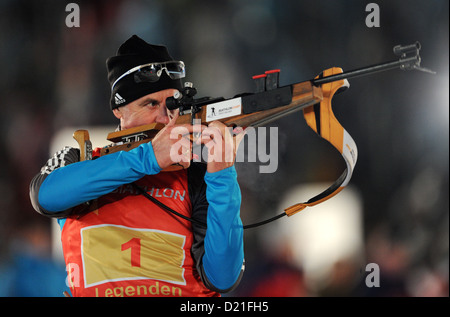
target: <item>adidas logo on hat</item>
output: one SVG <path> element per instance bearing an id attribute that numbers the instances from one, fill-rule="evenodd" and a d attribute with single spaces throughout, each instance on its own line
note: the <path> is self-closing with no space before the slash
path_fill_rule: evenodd
<path id="1" fill-rule="evenodd" d="M 124 103 L 126 100 L 121 97 L 117 92 L 115 95 L 115 104 L 118 105 Z"/>

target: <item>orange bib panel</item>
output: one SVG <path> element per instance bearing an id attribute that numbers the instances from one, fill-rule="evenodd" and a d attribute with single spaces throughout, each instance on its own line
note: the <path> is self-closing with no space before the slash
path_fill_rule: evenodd
<path id="1" fill-rule="evenodd" d="M 72 216 L 66 219 L 62 232 L 63 250 L 68 272 L 68 282 L 73 296 L 109 297 L 148 296 L 220 296 L 205 287 L 196 271 L 194 260 L 191 255 L 193 236 L 190 222 L 167 212 L 138 193 L 134 187 L 128 184 L 118 188 L 111 193 L 94 201 L 92 211 L 81 216 Z M 145 177 L 135 182 L 152 196 L 171 208 L 191 218 L 191 204 L 188 191 L 186 169 L 177 172 L 163 173 Z"/>

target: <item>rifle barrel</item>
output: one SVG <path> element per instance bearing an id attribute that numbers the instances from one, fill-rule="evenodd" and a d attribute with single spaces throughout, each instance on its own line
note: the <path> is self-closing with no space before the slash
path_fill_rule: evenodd
<path id="1" fill-rule="evenodd" d="M 312 81 L 315 86 L 328 83 L 336 81 L 343 79 L 353 78 L 384 71 L 404 66 L 406 67 L 412 63 L 418 63 L 418 56 L 411 57 L 392 61 L 380 64 L 377 64 L 362 68 L 345 72 L 338 74 L 320 78 L 314 79 Z"/>

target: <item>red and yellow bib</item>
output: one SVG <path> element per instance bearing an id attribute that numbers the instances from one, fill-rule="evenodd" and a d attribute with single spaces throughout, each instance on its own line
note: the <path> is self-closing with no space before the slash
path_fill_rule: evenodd
<path id="1" fill-rule="evenodd" d="M 193 241 L 193 236 L 190 222 L 168 213 L 138 193 L 132 185 L 123 185 L 111 193 L 101 197 L 94 202 L 93 211 L 81 216 L 74 216 L 67 218 L 62 231 L 62 241 L 65 260 L 68 268 L 68 282 L 73 296 L 116 296 L 219 296 L 219 294 L 211 291 L 204 286 L 195 268 L 195 264 L 190 252 Z M 144 177 L 136 183 L 154 197 L 166 205 L 186 216 L 191 217 L 191 206 L 188 191 L 186 170 L 164 173 Z"/>

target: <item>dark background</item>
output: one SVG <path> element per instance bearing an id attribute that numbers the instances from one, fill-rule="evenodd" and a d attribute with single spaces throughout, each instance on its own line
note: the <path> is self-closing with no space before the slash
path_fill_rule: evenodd
<path id="1" fill-rule="evenodd" d="M 449 230 L 448 177 L 449 173 L 448 0 L 376 1 L 380 9 L 380 27 L 368 28 L 365 23 L 367 1 L 348 0 L 334 1 L 319 0 L 297 1 L 252 0 L 218 1 L 183 0 L 167 1 L 76 1 L 80 9 L 80 28 L 70 28 L 65 25 L 67 1 L 3 0 L 0 4 L 0 51 L 1 145 L 0 167 L 0 296 L 60 296 L 64 285 L 64 265 L 51 257 L 50 221 L 34 212 L 28 197 L 28 183 L 49 157 L 51 138 L 61 129 L 69 127 L 115 125 L 116 121 L 109 108 L 109 85 L 106 79 L 105 62 L 130 35 L 136 34 L 151 43 L 167 45 L 173 57 L 187 64 L 187 80 L 194 82 L 200 95 L 231 97 L 239 93 L 252 90 L 251 76 L 276 68 L 281 69 L 281 86 L 313 78 L 324 69 L 335 66 L 348 70 L 394 59 L 392 48 L 398 44 L 422 43 L 422 65 L 437 71 L 437 75 L 396 70 L 350 80 L 351 88 L 334 99 L 334 110 L 337 118 L 353 137 L 358 147 L 359 157 L 350 186 L 358 192 L 362 202 L 363 261 L 356 265 L 340 262 L 333 267 L 333 273 L 325 285 L 309 285 L 303 269 L 288 253 L 272 254 L 264 244 L 273 232 L 269 226 L 247 231 L 245 243 L 247 270 L 240 287 L 231 295 L 238 296 L 266 295 L 271 296 L 448 296 L 448 252 Z M 279 167 L 274 174 L 258 174 L 258 164 L 238 163 L 237 168 L 243 196 L 242 220 L 247 223 L 277 214 L 284 194 L 298 184 L 335 181 L 344 167 L 337 152 L 313 134 L 298 113 L 274 122 L 269 126 L 278 127 Z M 379 263 L 382 286 L 374 289 L 364 286 L 364 265 L 371 262 Z"/>

